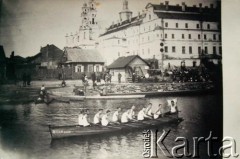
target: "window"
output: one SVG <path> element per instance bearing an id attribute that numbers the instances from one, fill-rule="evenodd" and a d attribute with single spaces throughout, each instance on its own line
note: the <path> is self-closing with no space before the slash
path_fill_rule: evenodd
<path id="1" fill-rule="evenodd" d="M 149 14 L 149 20 L 151 20 L 151 14 Z"/>
<path id="2" fill-rule="evenodd" d="M 208 53 L 208 47 L 204 47 L 206 48 L 204 49 L 206 54 Z"/>
<path id="3" fill-rule="evenodd" d="M 176 23 L 176 28 L 178 28 L 178 23 Z"/>
<path id="4" fill-rule="evenodd" d="M 185 28 L 188 28 L 188 23 L 185 23 Z"/>
<path id="5" fill-rule="evenodd" d="M 204 35 L 204 40 L 208 39 L 207 38 L 207 35 L 205 33 Z"/>
<path id="6" fill-rule="evenodd" d="M 172 52 L 175 53 L 176 51 L 176 47 L 174 46 L 172 46 Z"/>
<path id="7" fill-rule="evenodd" d="M 201 47 L 199 45 L 198 49 L 198 53 L 200 56 L 201 52 Z"/>
<path id="8" fill-rule="evenodd" d="M 191 39 L 191 34 L 190 35 L 189 33 L 188 38 Z"/>
<path id="9" fill-rule="evenodd" d="M 198 24 L 197 23 L 196 28 L 200 28 L 200 25 Z"/>
<path id="10" fill-rule="evenodd" d="M 207 24 L 207 29 L 210 29 L 210 24 Z"/>
<path id="11" fill-rule="evenodd" d="M 221 56 L 222 52 L 222 47 L 220 45 L 219 49 L 219 53 Z"/>
<path id="12" fill-rule="evenodd" d="M 185 54 L 185 46 L 182 46 L 182 54 Z"/>
<path id="13" fill-rule="evenodd" d="M 100 70 L 99 65 L 97 65 L 96 68 L 96 72 L 99 72 Z"/>
<path id="14" fill-rule="evenodd" d="M 166 45 L 164 48 L 165 53 L 169 52 L 168 51 L 168 47 Z"/>
<path id="15" fill-rule="evenodd" d="M 86 32 L 84 32 L 84 39 L 86 39 Z"/>
<path id="16" fill-rule="evenodd" d="M 189 54 L 192 54 L 192 46 L 189 46 Z"/>
<path id="17" fill-rule="evenodd" d="M 175 38 L 173 33 L 172 35 L 172 39 L 174 39 Z"/>
<path id="18" fill-rule="evenodd" d="M 182 39 L 184 39 L 185 38 L 183 33 L 182 35 Z"/>
<path id="19" fill-rule="evenodd" d="M 219 34 L 219 41 L 221 41 L 221 34 Z"/>
<path id="20" fill-rule="evenodd" d="M 78 37 L 78 43 L 79 41 L 79 35 Z"/>
<path id="21" fill-rule="evenodd" d="M 216 40 L 216 34 L 213 34 L 213 40 Z"/>
<path id="22" fill-rule="evenodd" d="M 88 72 L 93 72 L 93 65 L 88 65 Z"/>
<path id="23" fill-rule="evenodd" d="M 168 27 L 168 23 L 166 21 L 165 26 L 166 27 Z"/>
<path id="24" fill-rule="evenodd" d="M 165 34 L 165 38 L 167 38 L 167 34 Z"/>
<path id="25" fill-rule="evenodd" d="M 198 35 L 198 39 L 201 39 L 201 35 L 199 33 Z"/>
<path id="26" fill-rule="evenodd" d="M 213 54 L 216 54 L 216 46 L 213 46 Z"/>

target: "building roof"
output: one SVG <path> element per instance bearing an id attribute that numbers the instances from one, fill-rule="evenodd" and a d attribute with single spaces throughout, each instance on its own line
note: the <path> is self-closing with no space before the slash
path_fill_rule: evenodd
<path id="1" fill-rule="evenodd" d="M 146 7 L 153 7 L 153 9 L 158 18 L 173 19 L 192 20 L 207 21 L 211 21 L 215 22 L 216 21 L 220 21 L 221 16 L 219 7 L 215 8 L 209 8 L 207 7 L 203 8 L 199 9 L 201 8 L 194 6 L 195 7 L 186 6 L 185 4 L 185 11 L 182 11 L 182 6 L 176 5 L 167 5 L 167 6 L 162 4 L 158 5 L 149 3 Z"/>
<path id="2" fill-rule="evenodd" d="M 93 49 L 89 50 L 91 49 L 72 48 L 65 48 L 64 57 L 67 59 L 62 61 L 66 63 L 104 63 L 104 59 L 103 58 L 97 50 Z"/>
<path id="3" fill-rule="evenodd" d="M 131 20 L 126 20 L 120 23 L 116 23 L 116 24 L 110 26 L 105 33 L 101 34 L 100 37 L 111 33 L 116 32 L 120 30 L 123 30 L 131 26 L 136 26 L 141 24 L 142 22 L 143 17 L 145 17 L 145 14 L 143 14 L 139 16 L 132 17 Z"/>
<path id="4" fill-rule="evenodd" d="M 59 49 L 59 48 L 52 44 L 51 45 L 47 45 L 44 47 L 42 47 L 40 51 L 41 55 L 41 62 L 46 62 L 50 60 L 55 61 L 56 61 L 60 62 L 62 58 L 63 54 L 63 50 Z"/>
<path id="5" fill-rule="evenodd" d="M 6 57 L 4 49 L 2 45 L 0 45 L 0 63 L 6 63 Z"/>
<path id="6" fill-rule="evenodd" d="M 154 7 L 153 8 L 154 13 L 159 17 L 157 18 L 172 19 L 192 20 L 205 21 L 215 22 L 221 20 L 221 11 L 219 6 L 216 8 L 212 8 L 204 7 L 200 8 L 195 6 L 192 7 L 185 5 L 185 11 L 182 11 L 182 6 L 178 5 L 168 5 L 168 7 L 165 6 L 167 5 L 161 4 L 154 4 L 150 3 L 146 5 L 146 8 Z M 130 19 L 131 20 L 126 20 L 120 23 L 114 24 L 107 28 L 106 32 L 100 35 L 100 37 L 109 34 L 125 29 L 132 26 L 139 25 L 141 24 L 143 19 L 146 15 L 145 13 L 144 13 L 139 16 L 136 16 Z"/>
<path id="7" fill-rule="evenodd" d="M 132 62 L 135 58 L 139 58 L 147 64 L 145 65 L 149 65 L 148 63 L 139 56 L 137 55 L 131 55 L 133 56 L 120 57 L 107 67 L 110 69 L 117 68 L 124 68 L 128 66 L 128 64 Z"/>

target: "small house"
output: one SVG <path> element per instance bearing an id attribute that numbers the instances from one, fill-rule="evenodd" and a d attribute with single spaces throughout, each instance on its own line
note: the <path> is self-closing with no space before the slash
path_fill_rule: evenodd
<path id="1" fill-rule="evenodd" d="M 79 48 L 75 47 L 77 48 L 65 48 L 64 53 L 62 60 L 62 67 L 66 69 L 71 69 L 73 73 L 72 74 L 73 78 L 77 76 L 79 77 L 79 75 L 84 73 L 85 74 L 89 76 L 94 72 L 99 73 L 103 71 L 104 64 L 104 60 L 103 58 L 97 50 L 93 49 L 83 49 Z"/>
<path id="2" fill-rule="evenodd" d="M 149 64 L 143 59 L 140 56 L 136 55 L 131 55 L 133 56 L 120 57 L 107 67 L 108 68 L 110 73 L 112 76 L 112 81 L 118 81 L 118 76 L 120 72 L 121 76 L 121 82 L 130 82 L 132 79 L 133 72 L 134 73 L 136 74 L 134 75 L 143 76 L 146 74 L 147 74 L 147 70 L 149 69 Z"/>

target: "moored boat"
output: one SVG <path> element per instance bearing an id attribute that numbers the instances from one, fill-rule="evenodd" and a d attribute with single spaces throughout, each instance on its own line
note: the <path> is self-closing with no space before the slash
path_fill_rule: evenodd
<path id="1" fill-rule="evenodd" d="M 52 139 L 62 138 L 78 136 L 82 136 L 97 135 L 109 133 L 119 132 L 130 131 L 136 130 L 162 126 L 174 123 L 179 124 L 184 119 L 180 118 L 179 118 L 177 114 L 173 114 L 171 115 L 167 115 L 164 117 L 157 119 L 146 120 L 142 121 L 138 121 L 126 123 L 116 124 L 107 126 L 95 125 L 87 127 L 77 126 L 79 125 L 65 126 L 49 126 L 49 128 Z"/>

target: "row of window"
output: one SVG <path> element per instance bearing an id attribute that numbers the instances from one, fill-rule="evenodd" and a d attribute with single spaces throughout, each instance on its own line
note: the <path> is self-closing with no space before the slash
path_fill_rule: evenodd
<path id="1" fill-rule="evenodd" d="M 208 53 L 209 53 L 207 45 L 206 47 L 205 45 L 204 50 L 202 50 L 202 49 L 199 45 L 198 50 L 198 54 L 201 54 L 202 52 L 207 54 Z M 194 53 L 193 52 L 192 46 L 189 46 L 188 49 L 188 53 L 190 54 Z M 216 54 L 217 54 L 217 47 L 215 46 L 213 46 L 213 52 L 211 53 Z M 186 54 L 186 47 L 184 46 L 182 46 L 182 54 Z M 165 46 L 164 49 L 165 53 L 168 53 L 169 52 L 168 47 L 169 46 Z M 176 47 L 174 46 L 172 46 L 172 53 L 176 53 Z M 220 45 L 219 50 L 219 54 L 222 54 L 222 49 Z"/>
<path id="2" fill-rule="evenodd" d="M 168 22 L 165 22 L 165 28 L 168 28 L 169 26 Z M 188 29 L 189 28 L 189 24 L 187 23 L 185 23 L 185 28 Z M 175 23 L 175 28 L 179 28 L 179 23 Z M 211 30 L 209 29 L 211 29 L 211 25 L 209 24 L 207 24 L 207 29 Z M 200 28 L 200 24 L 196 24 L 196 29 L 199 29 Z M 220 25 L 218 25 L 218 29 L 220 29 Z"/>
<path id="3" fill-rule="evenodd" d="M 217 35 L 215 34 L 213 34 L 213 38 L 212 36 L 213 40 L 217 40 Z M 206 40 L 210 37 L 207 37 L 207 34 L 202 35 L 204 36 L 204 40 Z M 192 34 L 188 34 L 188 39 L 192 39 Z M 171 34 L 171 38 L 174 39 L 175 39 L 175 34 Z M 165 34 L 164 38 L 165 37 L 166 40 L 168 38 L 168 34 Z M 185 39 L 185 34 L 182 34 L 182 37 L 180 38 Z M 198 35 L 198 39 L 201 39 L 201 35 L 199 33 Z M 220 40 L 221 40 L 221 36 L 219 33 L 218 38 Z M 159 36 L 158 34 L 157 36 Z"/>

